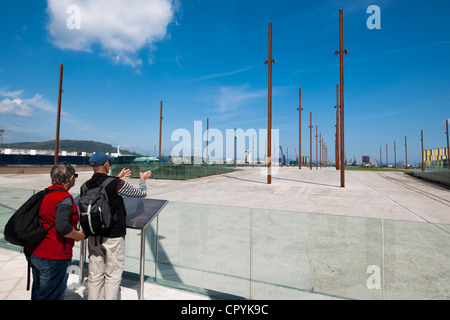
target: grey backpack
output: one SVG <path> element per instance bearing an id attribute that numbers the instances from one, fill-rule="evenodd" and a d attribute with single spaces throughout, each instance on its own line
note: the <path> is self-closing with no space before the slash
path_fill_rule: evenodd
<path id="1" fill-rule="evenodd" d="M 86 183 L 81 186 L 81 191 L 78 205 L 80 212 L 80 225 L 87 236 L 96 235 L 101 235 L 110 229 L 113 223 L 114 217 L 111 212 L 108 196 L 106 190 L 107 185 L 112 182 L 115 178 L 108 178 L 99 186 L 88 190 Z"/>

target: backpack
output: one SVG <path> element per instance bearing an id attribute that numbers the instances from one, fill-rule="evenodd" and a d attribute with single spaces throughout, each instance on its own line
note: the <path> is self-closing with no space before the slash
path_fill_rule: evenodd
<path id="1" fill-rule="evenodd" d="M 111 212 L 108 195 L 107 196 L 106 187 L 116 178 L 110 177 L 105 180 L 100 186 L 90 189 L 88 189 L 85 182 L 81 187 L 81 191 L 78 203 L 80 214 L 80 224 L 86 236 L 101 235 L 110 229 L 114 221 L 114 218 Z"/>
<path id="2" fill-rule="evenodd" d="M 27 285 L 26 290 L 30 290 L 30 276 L 31 264 L 30 260 L 31 254 L 38 245 L 42 242 L 46 235 L 55 225 L 55 223 L 47 229 L 44 229 L 43 225 L 38 216 L 41 204 L 45 196 L 50 193 L 58 191 L 61 192 L 67 192 L 66 190 L 60 189 L 54 189 L 50 190 L 47 188 L 30 197 L 10 218 L 5 226 L 4 235 L 5 240 L 15 245 L 21 246 L 25 248 L 31 248 L 31 250 L 24 250 L 27 262 Z"/>
<path id="3" fill-rule="evenodd" d="M 44 229 L 38 215 L 42 201 L 47 194 L 57 191 L 62 192 L 68 192 L 62 189 L 54 189 L 50 190 L 47 188 L 44 190 L 40 191 L 29 198 L 10 218 L 5 226 L 4 233 L 5 240 L 13 244 L 34 250 L 42 241 L 50 229 L 54 227 L 55 223 L 49 229 Z"/>

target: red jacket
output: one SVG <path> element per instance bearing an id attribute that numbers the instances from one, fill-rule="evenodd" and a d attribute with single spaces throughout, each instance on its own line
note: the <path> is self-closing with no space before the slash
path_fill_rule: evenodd
<path id="1" fill-rule="evenodd" d="M 38 257 L 46 259 L 54 259 L 59 260 L 72 258 L 72 249 L 74 245 L 74 239 L 65 238 L 57 232 L 55 227 L 53 226 L 47 234 L 43 241 L 42 241 L 32 253 Z M 39 213 L 40 220 L 43 224 L 44 229 L 48 229 L 55 223 L 56 215 L 56 207 L 58 203 L 66 197 L 71 197 L 73 205 L 72 214 L 69 221 L 73 228 L 76 228 L 79 220 L 78 210 L 76 205 L 73 201 L 73 198 L 62 185 L 54 184 L 47 189 L 62 189 L 67 191 L 65 192 L 53 192 L 46 195 L 42 202 Z M 65 246 L 64 244 L 64 240 L 65 239 Z"/>

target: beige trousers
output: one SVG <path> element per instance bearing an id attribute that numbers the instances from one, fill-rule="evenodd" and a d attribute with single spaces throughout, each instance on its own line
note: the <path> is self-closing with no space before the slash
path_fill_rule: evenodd
<path id="1" fill-rule="evenodd" d="M 88 288 L 88 300 L 117 300 L 124 267 L 125 245 L 125 237 L 113 238 L 109 238 L 103 237 L 101 244 L 98 236 L 95 242 L 95 236 L 88 237 L 89 259 Z"/>

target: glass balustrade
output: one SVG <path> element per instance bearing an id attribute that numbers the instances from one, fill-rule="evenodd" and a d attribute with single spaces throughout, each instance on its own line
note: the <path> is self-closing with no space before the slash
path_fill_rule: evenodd
<path id="1" fill-rule="evenodd" d="M 450 225 L 324 214 L 175 202 L 169 202 L 145 231 L 145 280 L 163 285 L 196 292 L 224 299 L 392 299 L 449 299 L 450 285 Z M 4 225 L 15 210 L 32 195 L 33 190 L 9 188 L 0 188 L 0 246 L 17 250 L 21 248 L 8 244 L 3 237 Z M 138 278 L 140 269 L 141 230 L 127 229 L 125 269 L 124 276 Z M 81 248 L 78 242 L 74 248 L 74 264 L 78 263 Z"/>

